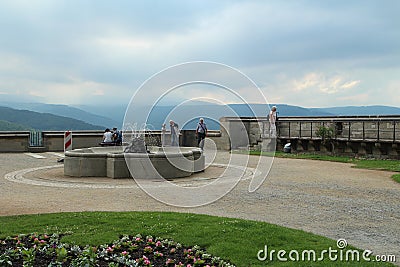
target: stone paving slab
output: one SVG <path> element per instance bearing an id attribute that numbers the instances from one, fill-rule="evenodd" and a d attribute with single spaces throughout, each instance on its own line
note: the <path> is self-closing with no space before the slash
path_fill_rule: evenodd
<path id="1" fill-rule="evenodd" d="M 169 206 L 153 199 L 136 186 L 133 180 L 113 181 L 126 187 L 105 188 L 85 187 L 64 187 L 37 185 L 10 181 L 4 178 L 14 172 L 19 173 L 23 170 L 57 165 L 57 156 L 47 153 L 41 154 L 47 158 L 37 159 L 21 153 L 0 154 L 0 215 L 32 214 L 41 213 L 83 211 L 166 211 L 189 212 L 264 221 L 284 226 L 303 230 L 336 239 L 345 238 L 349 244 L 365 249 L 370 249 L 376 254 L 395 254 L 400 260 L 400 184 L 395 182 L 390 178 L 393 173 L 384 171 L 366 170 L 351 168 L 351 164 L 295 159 L 275 159 L 268 178 L 256 192 L 248 193 L 249 179 L 244 179 L 228 194 L 214 203 L 196 208 L 181 208 Z M 22 177 L 30 179 L 48 179 L 53 182 L 60 175 L 59 168 L 40 169 L 23 174 Z M 251 156 L 250 167 L 256 168 L 256 158 Z M 111 183 L 103 178 L 95 178 L 101 183 Z M 96 183 L 93 179 L 89 183 Z"/>

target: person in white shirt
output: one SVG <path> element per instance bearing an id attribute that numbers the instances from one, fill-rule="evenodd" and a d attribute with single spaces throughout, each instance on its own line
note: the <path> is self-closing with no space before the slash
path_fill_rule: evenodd
<path id="1" fill-rule="evenodd" d="M 109 128 L 107 128 L 104 133 L 103 136 L 103 143 L 111 143 L 113 142 L 112 137 L 113 137 L 113 133 L 111 132 Z"/>
<path id="2" fill-rule="evenodd" d="M 276 106 L 273 106 L 269 114 L 270 130 L 270 137 L 275 138 L 277 137 L 276 124 L 277 117 L 277 113 L 276 110 L 277 110 Z"/>

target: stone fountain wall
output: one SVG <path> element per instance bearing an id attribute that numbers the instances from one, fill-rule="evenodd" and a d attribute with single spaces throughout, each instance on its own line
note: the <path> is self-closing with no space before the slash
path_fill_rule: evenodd
<path id="1" fill-rule="evenodd" d="M 136 178 L 159 178 L 158 173 L 164 178 L 177 178 L 190 176 L 194 173 L 203 171 L 205 167 L 205 159 L 200 149 L 193 147 L 187 147 L 181 148 L 178 150 L 170 148 L 159 148 L 154 147 L 150 148 L 152 153 L 123 153 L 122 147 L 97 147 L 81 149 L 66 152 L 64 162 L 64 174 L 68 176 L 77 177 L 98 177 L 121 178 L 127 178 L 132 177 L 130 170 L 132 171 Z M 174 160 L 179 159 L 181 168 L 173 164 Z"/>

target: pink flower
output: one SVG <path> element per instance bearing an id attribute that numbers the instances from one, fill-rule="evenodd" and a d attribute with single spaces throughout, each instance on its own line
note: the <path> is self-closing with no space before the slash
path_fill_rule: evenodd
<path id="1" fill-rule="evenodd" d="M 134 240 L 136 241 L 140 241 L 142 240 L 138 237 Z"/>
<path id="2" fill-rule="evenodd" d="M 154 253 L 155 257 L 162 257 L 163 255 L 164 254 L 160 252 L 156 252 Z"/>
<path id="3" fill-rule="evenodd" d="M 108 252 L 113 252 L 113 248 L 111 247 L 109 247 L 105 250 Z"/>
<path id="4" fill-rule="evenodd" d="M 125 256 L 126 255 L 129 253 L 127 251 L 123 251 L 121 254 Z"/>
<path id="5" fill-rule="evenodd" d="M 157 247 L 160 247 L 161 246 L 161 242 L 159 241 L 157 241 L 156 244 Z"/>
<path id="6" fill-rule="evenodd" d="M 191 264 L 187 264 L 187 266 L 185 267 L 192 267 L 192 265 Z"/>
<path id="7" fill-rule="evenodd" d="M 152 242 L 154 241 L 150 238 L 149 237 L 148 242 Z"/>
<path id="8" fill-rule="evenodd" d="M 144 252 L 147 253 L 151 253 L 153 251 L 152 247 L 148 246 L 147 245 L 144 249 Z"/>

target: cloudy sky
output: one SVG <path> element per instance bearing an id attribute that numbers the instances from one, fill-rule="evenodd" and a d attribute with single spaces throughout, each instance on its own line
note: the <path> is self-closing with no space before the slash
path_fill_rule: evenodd
<path id="1" fill-rule="evenodd" d="M 101 105 L 108 103 L 126 105 L 134 93 L 149 77 L 170 66 L 190 61 L 210 61 L 225 64 L 241 71 L 253 80 L 262 91 L 270 103 L 283 103 L 309 107 L 320 107 L 350 105 L 383 105 L 400 106 L 400 0 L 384 0 L 280 1 L 199 1 L 156 1 L 48 0 L 0 0 L 0 99 L 51 103 Z M 240 93 L 252 102 L 258 102 L 242 87 Z"/>

